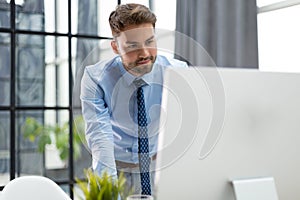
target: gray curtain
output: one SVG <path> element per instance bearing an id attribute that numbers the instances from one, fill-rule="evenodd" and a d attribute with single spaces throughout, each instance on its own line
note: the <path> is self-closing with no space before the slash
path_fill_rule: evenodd
<path id="1" fill-rule="evenodd" d="M 213 65 L 215 64 L 219 67 L 255 68 L 258 68 L 257 26 L 256 0 L 177 0 L 176 31 L 182 34 L 176 34 L 176 38 L 175 49 L 176 57 L 187 61 L 192 65 Z M 213 61 L 213 63 L 203 52 L 199 52 L 199 46 L 203 47 Z"/>

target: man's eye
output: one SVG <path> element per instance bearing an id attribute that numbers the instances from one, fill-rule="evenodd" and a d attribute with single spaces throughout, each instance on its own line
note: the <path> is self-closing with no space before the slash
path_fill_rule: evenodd
<path id="1" fill-rule="evenodd" d="M 148 40 L 150 41 L 146 41 L 146 45 L 150 45 L 154 43 L 154 40 Z"/>
<path id="2" fill-rule="evenodd" d="M 133 48 L 137 48 L 137 45 L 135 44 L 133 44 L 126 47 L 132 49 Z"/>

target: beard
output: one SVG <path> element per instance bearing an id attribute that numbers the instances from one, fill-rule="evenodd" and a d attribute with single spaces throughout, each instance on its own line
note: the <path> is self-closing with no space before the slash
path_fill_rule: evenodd
<path id="1" fill-rule="evenodd" d="M 136 76 L 141 76 L 152 71 L 153 65 L 156 59 L 156 56 L 150 56 L 143 58 L 139 59 L 134 62 L 130 63 L 127 65 L 124 64 L 126 70 Z"/>

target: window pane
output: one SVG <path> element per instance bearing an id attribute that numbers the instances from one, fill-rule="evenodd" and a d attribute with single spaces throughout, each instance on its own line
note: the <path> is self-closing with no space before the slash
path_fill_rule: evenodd
<path id="1" fill-rule="evenodd" d="M 0 1 L 0 27 L 3 28 L 9 28 L 10 26 L 10 6 L 9 2 L 11 1 L 6 2 L 8 1 Z"/>
<path id="2" fill-rule="evenodd" d="M 0 33 L 0 61 L 1 59 L 0 66 L 0 90 L 2 94 L 1 96 L 0 94 L 0 106 L 9 105 L 10 101 L 10 63 L 11 65 L 10 58 L 10 35 L 6 33 Z"/>
<path id="3" fill-rule="evenodd" d="M 55 133 L 51 131 L 52 140 L 51 144 L 46 146 L 45 153 L 45 175 L 53 180 L 58 181 L 64 181 L 69 179 L 69 148 L 70 144 L 69 137 L 70 133 L 69 124 L 69 111 L 47 111 L 45 115 L 45 125 L 53 127 L 57 127 L 60 131 Z"/>
<path id="4" fill-rule="evenodd" d="M 10 172 L 10 163 L 9 165 L 10 159 L 10 150 L 9 152 L 10 146 L 10 117 L 9 112 L 7 112 L 1 111 L 0 114 L 0 186 L 3 186 L 9 182 L 10 178 L 9 176 Z"/>
<path id="5" fill-rule="evenodd" d="M 148 7 L 149 7 L 149 0 L 121 0 L 121 3 L 124 4 L 131 3 L 135 3 L 142 4 Z"/>
<path id="6" fill-rule="evenodd" d="M 108 20 L 110 14 L 112 10 L 114 10 L 117 4 L 116 0 L 112 1 L 102 0 L 92 0 L 88 1 L 84 0 L 76 0 L 72 2 L 72 33 L 74 34 L 78 33 L 79 34 L 96 35 L 104 37 L 111 37 L 111 33 Z"/>
<path id="7" fill-rule="evenodd" d="M 48 32 L 54 32 L 67 33 L 68 31 L 68 0 L 44 0 L 45 8 L 45 30 Z M 73 0 L 72 0 L 72 4 L 73 2 Z"/>
<path id="8" fill-rule="evenodd" d="M 265 6 L 276 3 L 283 1 L 281 0 L 257 0 L 257 6 L 260 7 Z"/>
<path id="9" fill-rule="evenodd" d="M 45 106 L 69 106 L 69 71 L 68 48 L 68 37 L 58 37 L 46 36 L 46 45 L 45 49 L 46 53 L 45 64 Z"/>
<path id="10" fill-rule="evenodd" d="M 67 37 L 42 36 L 36 35 L 18 35 L 17 40 L 16 82 L 16 104 L 25 106 L 68 106 L 69 102 L 69 79 L 68 72 L 69 74 L 68 65 L 68 41 Z"/>
<path id="11" fill-rule="evenodd" d="M 45 71 L 44 69 L 45 49 L 44 51 L 45 44 L 45 40 L 43 36 L 33 35 L 17 35 L 16 52 L 16 105 L 24 105 L 28 106 L 33 105 L 43 105 L 44 99 Z"/>
<path id="12" fill-rule="evenodd" d="M 37 122 L 42 123 L 44 119 L 43 111 L 21 111 L 16 113 L 16 122 L 15 126 L 16 134 L 16 171 L 18 176 L 27 175 L 29 174 L 42 175 L 44 167 L 43 164 L 43 154 L 38 151 L 38 139 L 33 136 L 29 135 L 35 131 L 29 131 L 23 131 L 23 127 L 26 123 L 26 119 L 30 117 L 37 121 Z M 28 138 L 24 136 L 29 134 Z M 31 123 L 27 123 L 30 125 Z M 31 164 L 34 163 L 34 165 Z"/>
<path id="13" fill-rule="evenodd" d="M 17 162 L 17 172 L 20 176 L 28 174 L 44 175 L 56 180 L 66 180 L 68 176 L 68 162 L 69 140 L 69 111 L 50 111 L 21 111 L 17 112 L 16 126 L 17 138 Z M 36 163 L 33 166 L 32 163 Z"/>
<path id="14" fill-rule="evenodd" d="M 85 66 L 95 64 L 101 60 L 108 59 L 109 59 L 115 56 L 114 52 L 112 50 L 110 44 L 111 40 L 102 39 L 104 40 L 93 39 L 73 39 L 72 42 L 73 49 L 72 50 L 72 57 L 75 58 L 73 64 L 72 62 L 73 70 L 73 74 L 75 82 L 82 77 L 79 74 Z"/>
<path id="15" fill-rule="evenodd" d="M 298 20 L 300 17 L 300 5 L 296 5 L 298 6 L 294 6 L 282 9 L 264 13 L 258 14 L 258 34 L 259 56 L 259 67 L 261 70 L 272 71 L 297 72 L 300 72 L 300 60 L 299 56 L 300 48 L 300 26 L 298 26 Z"/>
<path id="16" fill-rule="evenodd" d="M 166 0 L 162 1 L 158 0 L 152 0 L 153 4 L 153 8 L 152 9 L 155 14 L 157 18 L 156 27 L 156 29 L 161 29 L 170 30 L 174 31 L 176 26 L 176 1 L 172 0 Z M 168 8 L 167 10 L 165 9 Z M 165 16 L 167 15 L 168 17 Z"/>
<path id="17" fill-rule="evenodd" d="M 111 12 L 115 9 L 117 5 L 117 1 L 116 0 L 112 1 L 109 1 L 109 4 L 107 0 L 98 0 L 98 6 L 97 10 L 101 13 L 99 14 L 98 15 L 97 21 L 98 23 L 98 32 L 100 36 L 107 37 L 112 37 L 112 36 L 109 24 L 109 17 Z"/>
<path id="18" fill-rule="evenodd" d="M 64 0 L 63 1 L 43 0 L 37 0 L 33 1 L 22 1 L 16 2 L 16 29 L 29 30 L 38 31 L 57 32 L 66 33 L 68 30 L 68 16 L 66 11 L 68 10 L 68 1 Z"/>
<path id="19" fill-rule="evenodd" d="M 115 55 L 112 50 L 110 44 L 111 40 L 85 39 L 73 39 L 72 42 L 72 46 L 73 48 L 72 53 L 72 57 L 75 58 L 73 64 L 72 62 L 73 70 L 73 77 L 74 83 L 72 100 L 74 111 L 79 111 L 80 113 L 80 101 L 79 97 L 80 93 L 80 83 L 83 73 L 84 67 L 95 64 L 101 60 L 110 59 L 114 57 Z"/>
<path id="20" fill-rule="evenodd" d="M 44 26 L 45 15 L 44 12 L 44 1 L 40 0 L 42 1 L 20 1 L 16 2 L 16 21 L 15 21 L 17 30 L 18 29 L 29 30 L 38 31 L 42 31 L 45 29 Z"/>

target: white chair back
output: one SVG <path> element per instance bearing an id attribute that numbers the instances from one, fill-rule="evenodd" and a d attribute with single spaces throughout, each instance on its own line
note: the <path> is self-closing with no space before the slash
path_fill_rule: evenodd
<path id="1" fill-rule="evenodd" d="M 19 177 L 9 182 L 4 188 L 2 192 L 2 194 L 0 194 L 0 200 L 23 200 L 21 199 L 28 200 L 71 200 L 71 199 L 55 182 L 48 178 L 41 176 L 22 176 L 24 177 Z"/>

